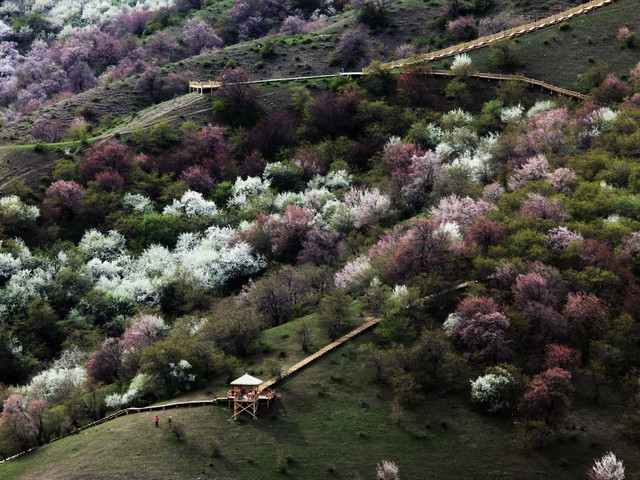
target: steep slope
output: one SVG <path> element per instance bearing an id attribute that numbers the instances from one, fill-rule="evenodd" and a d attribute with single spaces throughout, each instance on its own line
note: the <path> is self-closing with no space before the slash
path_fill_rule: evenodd
<path id="1" fill-rule="evenodd" d="M 26 183 L 31 183 L 52 168 L 56 161 L 63 157 L 64 151 L 51 148 L 46 148 L 37 151 L 33 146 L 15 147 L 0 146 L 0 193 L 10 191 L 17 181 L 22 181 Z"/>

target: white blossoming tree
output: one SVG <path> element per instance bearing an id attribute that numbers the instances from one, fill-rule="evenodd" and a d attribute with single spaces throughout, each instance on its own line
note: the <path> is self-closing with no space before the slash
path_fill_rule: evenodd
<path id="1" fill-rule="evenodd" d="M 195 216 L 212 217 L 218 212 L 215 202 L 204 199 L 201 193 L 189 190 L 179 199 L 174 199 L 172 204 L 165 207 L 162 213 L 177 216 L 182 216 L 191 217 Z"/>
<path id="2" fill-rule="evenodd" d="M 122 255 L 125 251 L 126 241 L 124 236 L 118 232 L 113 230 L 108 232 L 106 235 L 92 228 L 84 234 L 78 246 L 81 251 L 90 259 L 96 258 L 105 261 L 114 260 Z"/>
<path id="3" fill-rule="evenodd" d="M 624 480 L 625 476 L 625 469 L 622 461 L 617 459 L 616 455 L 612 452 L 609 452 L 601 458 L 594 461 L 594 463 L 589 472 L 589 480 Z"/>
<path id="4" fill-rule="evenodd" d="M 473 402 L 479 404 L 492 414 L 501 411 L 508 411 L 513 407 L 517 397 L 518 382 L 514 374 L 501 367 L 496 367 L 488 370 L 486 374 L 477 378 L 475 381 L 471 381 L 471 398 Z"/>
<path id="5" fill-rule="evenodd" d="M 398 466 L 394 462 L 387 460 L 383 460 L 377 464 L 376 471 L 376 476 L 377 480 L 398 480 L 400 479 Z"/>

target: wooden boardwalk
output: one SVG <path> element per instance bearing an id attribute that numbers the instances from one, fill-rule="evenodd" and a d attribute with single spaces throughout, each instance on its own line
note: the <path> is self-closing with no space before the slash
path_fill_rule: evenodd
<path id="1" fill-rule="evenodd" d="M 532 86 L 536 86 L 548 91 L 575 98 L 581 100 L 588 98 L 587 95 L 558 86 L 539 80 L 519 75 L 515 75 L 495 73 L 487 73 L 478 72 L 466 74 L 467 77 L 501 81 L 517 81 L 525 83 Z M 241 83 L 244 84 L 264 84 L 280 82 L 290 82 L 324 78 L 332 78 L 340 76 L 357 77 L 368 75 L 368 72 L 343 72 L 345 73 L 308 76 L 289 77 L 257 80 Z M 427 76 L 459 76 L 455 73 L 448 70 L 426 70 L 420 73 Z M 193 84 L 204 84 L 204 82 L 190 82 L 190 92 L 207 93 L 202 90 L 199 91 L 196 87 L 191 88 Z"/>
<path id="2" fill-rule="evenodd" d="M 520 75 L 514 75 L 494 73 L 482 73 L 478 72 L 467 74 L 468 77 L 502 81 L 519 81 L 533 86 L 537 86 L 548 91 L 579 99 L 580 100 L 584 100 L 589 97 L 584 94 L 538 80 Z M 425 75 L 444 76 L 456 76 L 456 74 L 450 71 L 444 70 L 432 70 L 434 71 L 424 73 Z"/>
<path id="3" fill-rule="evenodd" d="M 355 329 L 328 345 L 285 370 L 280 377 L 270 379 L 265 382 L 259 387 L 259 391 L 269 388 L 309 365 L 319 358 L 345 343 L 379 323 L 381 319 L 376 317 L 366 317 L 365 322 Z M 448 293 L 469 287 L 469 282 L 464 282 L 446 290 L 424 297 L 424 299 L 433 299 Z"/>
<path id="4" fill-rule="evenodd" d="M 333 350 L 363 332 L 369 329 L 375 325 L 380 321 L 380 318 L 372 317 L 367 317 L 364 323 L 355 329 L 309 356 L 285 370 L 280 377 L 270 379 L 264 382 L 259 388 L 259 393 L 281 381 L 310 364 L 319 358 Z"/>
<path id="5" fill-rule="evenodd" d="M 381 64 L 383 68 L 392 69 L 400 68 L 416 64 L 440 59 L 471 51 L 475 49 L 480 48 L 522 35 L 554 25 L 614 2 L 616 0 L 593 0 L 588 2 L 543 19 L 486 36 L 467 42 L 451 46 L 443 49 L 414 56 L 410 58 Z"/>

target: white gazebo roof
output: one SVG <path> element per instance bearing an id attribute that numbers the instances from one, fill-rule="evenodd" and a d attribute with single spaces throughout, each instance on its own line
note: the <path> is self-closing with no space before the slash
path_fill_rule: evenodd
<path id="1" fill-rule="evenodd" d="M 260 386 L 264 381 L 252 376 L 245 372 L 245 374 L 235 380 L 231 382 L 231 385 L 250 386 Z"/>

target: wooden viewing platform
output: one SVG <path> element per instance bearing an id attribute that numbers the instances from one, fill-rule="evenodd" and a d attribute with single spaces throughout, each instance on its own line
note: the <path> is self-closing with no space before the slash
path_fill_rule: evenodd
<path id="1" fill-rule="evenodd" d="M 210 93 L 217 89 L 221 86 L 221 82 L 215 81 L 201 82 L 193 81 L 189 81 L 189 93 L 198 93 L 202 94 L 206 93 Z"/>
<path id="2" fill-rule="evenodd" d="M 257 411 L 260 404 L 266 405 L 269 409 L 271 400 L 275 399 L 275 392 L 270 391 L 262 394 L 233 395 L 229 391 L 227 399 L 230 407 L 233 403 L 233 413 L 232 418 L 235 418 L 242 413 L 245 412 L 252 416 L 253 419 L 257 419 Z"/>

